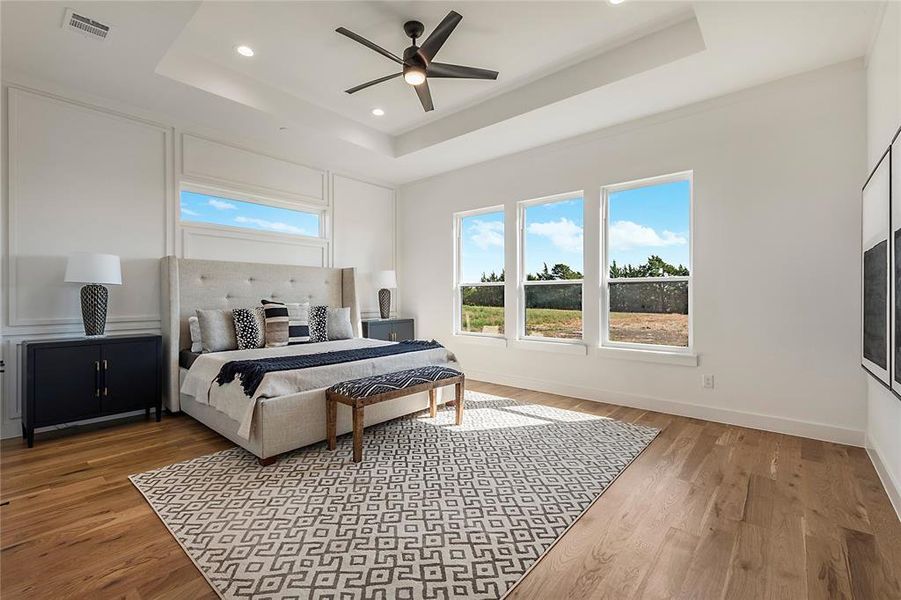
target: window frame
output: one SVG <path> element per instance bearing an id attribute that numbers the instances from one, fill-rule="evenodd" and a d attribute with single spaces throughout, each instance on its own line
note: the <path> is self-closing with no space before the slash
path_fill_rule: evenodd
<path id="1" fill-rule="evenodd" d="M 694 273 L 693 253 L 694 243 L 694 192 L 693 169 L 669 174 L 601 186 L 601 225 L 600 312 L 599 348 L 621 349 L 659 353 L 694 355 L 693 317 L 694 309 L 693 287 Z M 688 276 L 674 276 L 631 278 L 610 278 L 609 273 L 610 262 L 609 243 L 609 198 L 612 193 L 686 180 L 689 185 L 689 241 Z M 675 282 L 686 281 L 688 286 L 688 346 L 677 346 L 614 341 L 609 338 L 610 283 L 644 283 Z"/>
<path id="2" fill-rule="evenodd" d="M 516 341 L 576 345 L 585 345 L 585 286 L 585 238 L 584 234 L 585 210 L 585 195 L 584 190 L 576 190 L 517 202 L 517 308 L 517 318 Z M 582 257 L 583 279 L 573 280 L 526 281 L 527 273 L 525 265 L 526 245 L 525 241 L 526 209 L 533 206 L 573 200 L 582 200 L 583 220 L 583 238 Z M 526 335 L 526 308 L 525 287 L 535 285 L 582 285 L 582 305 L 581 309 L 582 325 L 582 335 L 579 339 Z"/>
<path id="3" fill-rule="evenodd" d="M 496 339 L 507 339 L 507 330 L 506 315 L 508 299 L 505 288 L 503 309 L 504 319 L 503 332 L 498 334 L 466 331 L 462 331 L 462 287 L 505 287 L 507 278 L 506 259 L 506 232 L 507 228 L 506 219 L 506 213 L 504 205 L 497 205 L 488 207 L 469 210 L 454 213 L 454 252 L 453 323 L 453 334 L 459 336 Z M 462 281 L 462 260 L 461 253 L 463 248 L 462 239 L 463 229 L 462 224 L 463 218 L 495 213 L 500 213 L 504 218 L 504 245 L 502 252 L 505 278 L 505 282 L 468 282 Z"/>
<path id="4" fill-rule="evenodd" d="M 296 240 L 328 241 L 328 207 L 321 204 L 303 202 L 295 200 L 287 200 L 203 184 L 198 184 L 182 180 L 178 189 L 176 212 L 176 227 L 194 227 L 246 234 L 266 236 L 274 236 Z M 188 192 L 241 202 L 317 215 L 319 219 L 319 234 L 314 236 L 274 231 L 200 221 L 184 220 L 180 217 L 182 213 L 181 196 L 182 192 Z"/>

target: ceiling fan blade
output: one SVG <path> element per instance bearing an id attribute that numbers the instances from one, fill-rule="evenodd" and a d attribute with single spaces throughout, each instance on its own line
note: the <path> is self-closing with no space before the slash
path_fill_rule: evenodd
<path id="1" fill-rule="evenodd" d="M 495 80 L 498 76 L 498 72 L 485 69 L 443 63 L 431 62 L 427 68 L 427 77 L 450 78 L 485 79 Z"/>
<path id="2" fill-rule="evenodd" d="M 418 52 L 430 62 L 441 48 L 455 28 L 462 19 L 461 15 L 454 11 L 450 11 L 446 17 L 439 24 L 422 44 Z"/>
<path id="3" fill-rule="evenodd" d="M 369 87 L 392 79 L 398 77 L 402 76 L 402 73 L 395 73 L 358 85 L 347 90 L 345 90 L 347 94 L 352 94 L 356 92 Z"/>
<path id="4" fill-rule="evenodd" d="M 427 79 L 421 84 L 413 86 L 415 89 L 424 110 L 426 112 L 432 111 L 434 108 Z"/>
<path id="5" fill-rule="evenodd" d="M 397 56 L 363 37 L 343 27 L 339 27 L 335 31 L 371 49 L 396 62 L 402 65 L 405 64 L 403 60 Z"/>

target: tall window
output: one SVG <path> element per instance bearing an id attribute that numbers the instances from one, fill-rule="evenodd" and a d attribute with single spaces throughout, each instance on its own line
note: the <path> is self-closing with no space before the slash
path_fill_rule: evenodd
<path id="1" fill-rule="evenodd" d="M 522 286 L 521 306 L 523 310 L 520 334 L 525 337 L 548 338 L 559 340 L 582 340 L 583 334 L 582 301 L 583 279 L 583 226 L 584 214 L 582 192 L 520 203 Z"/>
<path id="2" fill-rule="evenodd" d="M 206 224 L 274 233 L 314 237 L 322 237 L 322 211 L 304 210 L 292 207 L 291 203 L 273 201 L 265 203 L 235 199 L 182 188 L 180 195 L 180 221 Z"/>
<path id="3" fill-rule="evenodd" d="M 495 208 L 456 215 L 457 255 L 457 333 L 502 336 L 505 330 L 504 309 L 504 266 L 505 262 L 504 245 L 504 213 L 502 208 Z"/>
<path id="4" fill-rule="evenodd" d="M 687 350 L 691 345 L 690 310 L 691 288 L 691 222 L 692 188 L 690 172 L 608 187 L 603 190 L 604 205 L 605 277 L 606 292 L 602 314 L 603 345 L 644 348 L 652 346 L 664 349 Z"/>

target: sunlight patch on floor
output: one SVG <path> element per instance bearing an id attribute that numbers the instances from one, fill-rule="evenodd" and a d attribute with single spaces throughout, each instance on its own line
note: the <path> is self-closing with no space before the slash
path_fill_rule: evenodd
<path id="1" fill-rule="evenodd" d="M 527 427 L 551 425 L 563 422 L 570 423 L 606 420 L 610 420 L 604 417 L 535 404 L 531 405 L 512 404 L 508 407 L 498 407 L 484 408 L 478 406 L 479 401 L 497 400 L 497 396 L 486 398 L 467 398 L 462 425 L 455 425 L 455 412 L 453 408 L 440 405 L 435 419 L 426 414 L 418 419 L 422 422 L 456 432 L 479 431 L 521 427 Z"/>

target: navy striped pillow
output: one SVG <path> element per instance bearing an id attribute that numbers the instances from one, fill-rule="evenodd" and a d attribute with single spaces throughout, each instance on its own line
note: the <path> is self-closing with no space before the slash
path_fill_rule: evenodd
<path id="1" fill-rule="evenodd" d="M 261 300 L 264 312 L 265 328 L 265 343 L 266 347 L 276 347 L 287 346 L 289 339 L 289 315 L 287 305 L 284 303 L 265 300 Z"/>
<path id="2" fill-rule="evenodd" d="M 307 343 L 310 341 L 309 322 L 309 317 L 310 307 L 309 303 L 287 303 L 289 319 L 288 345 Z"/>
<path id="3" fill-rule="evenodd" d="M 310 339 L 309 334 L 309 303 L 286 303 L 268 300 L 261 300 L 266 316 L 266 347 L 273 347 L 308 343 Z"/>

